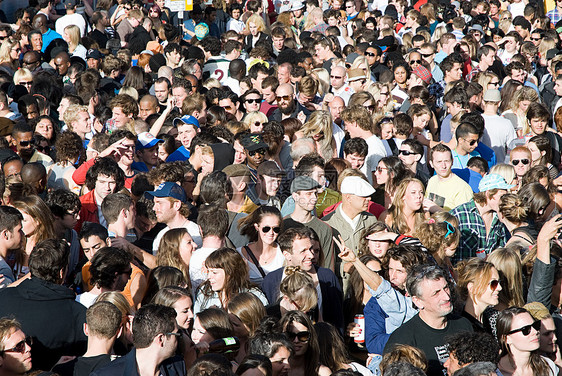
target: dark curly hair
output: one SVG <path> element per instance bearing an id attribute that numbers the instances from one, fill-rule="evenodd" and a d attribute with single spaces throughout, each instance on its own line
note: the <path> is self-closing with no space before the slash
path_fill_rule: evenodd
<path id="1" fill-rule="evenodd" d="M 131 255 L 126 251 L 120 248 L 112 247 L 104 247 L 96 252 L 96 253 L 91 260 L 90 271 L 91 277 L 90 281 L 93 286 L 98 285 L 103 288 L 111 288 L 114 283 L 117 276 L 130 270 Z"/>
<path id="2" fill-rule="evenodd" d="M 84 151 L 83 143 L 80 137 L 77 133 L 70 131 L 65 131 L 57 138 L 55 146 L 57 151 L 56 156 L 57 162 L 64 162 L 68 161 L 72 162 L 76 160 Z"/>
<path id="3" fill-rule="evenodd" d="M 86 186 L 89 190 L 93 190 L 95 186 L 99 173 L 114 178 L 116 182 L 116 186 L 113 192 L 118 192 L 123 188 L 125 180 L 124 172 L 114 160 L 108 157 L 104 157 L 99 159 L 88 171 L 86 175 Z"/>
<path id="4" fill-rule="evenodd" d="M 449 352 L 454 355 L 458 361 L 459 365 L 463 366 L 472 363 L 485 361 L 497 364 L 500 358 L 500 348 L 498 343 L 492 335 L 482 332 L 460 332 L 451 336 L 448 340 Z"/>

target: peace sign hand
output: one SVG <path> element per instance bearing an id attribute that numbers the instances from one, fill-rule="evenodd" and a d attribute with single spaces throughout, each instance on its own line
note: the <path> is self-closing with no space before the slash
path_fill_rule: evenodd
<path id="1" fill-rule="evenodd" d="M 341 235 L 338 235 L 338 238 L 334 237 L 333 238 L 334 241 L 341 251 L 338 255 L 342 260 L 346 262 L 353 263 L 357 258 L 354 252 L 349 248 L 345 246 L 345 243 Z"/>

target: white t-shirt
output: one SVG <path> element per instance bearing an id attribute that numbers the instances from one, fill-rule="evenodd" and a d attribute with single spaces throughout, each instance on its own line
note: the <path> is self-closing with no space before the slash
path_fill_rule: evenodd
<path id="1" fill-rule="evenodd" d="M 233 30 L 237 32 L 237 33 L 241 33 L 245 28 L 245 23 L 239 20 L 236 20 L 232 18 L 227 22 L 227 31 Z"/>
<path id="2" fill-rule="evenodd" d="M 481 114 L 485 121 L 485 127 L 484 134 L 482 138 L 482 142 L 493 149 L 496 155 L 497 161 L 499 163 L 504 163 L 506 159 L 506 149 L 517 137 L 516 133 L 510 121 L 502 116 L 497 115 L 493 116 Z"/>
<path id="3" fill-rule="evenodd" d="M 100 295 L 95 295 L 88 291 L 78 295 L 77 296 L 75 300 L 83 305 L 87 308 L 88 308 L 93 305 L 95 301 L 98 297 Z"/>
<path id="4" fill-rule="evenodd" d="M 192 254 L 189 264 L 189 272 L 190 278 L 192 285 L 192 296 L 196 296 L 197 288 L 207 279 L 207 273 L 203 272 L 203 268 L 206 258 L 213 252 L 218 248 L 200 248 L 195 250 Z"/>
<path id="5" fill-rule="evenodd" d="M 195 243 L 196 243 L 198 247 L 202 247 L 202 238 L 199 229 L 198 225 L 193 222 L 187 220 L 184 226 L 192 238 Z M 158 251 L 160 242 L 163 236 L 166 232 L 171 229 L 167 226 L 159 232 L 155 238 L 153 242 L 153 255 L 156 255 Z"/>
<path id="6" fill-rule="evenodd" d="M 372 135 L 372 136 L 366 139 L 368 147 L 368 153 L 363 166 L 361 170 L 367 177 L 370 184 L 373 184 L 372 173 L 376 168 L 381 158 L 388 156 L 383 142 L 376 135 Z"/>
<path id="7" fill-rule="evenodd" d="M 68 14 L 58 19 L 55 23 L 55 31 L 62 36 L 64 32 L 65 27 L 71 25 L 75 25 L 79 27 L 80 31 L 80 36 L 83 37 L 86 31 L 86 23 L 84 17 L 77 13 L 72 14 Z"/>
<path id="8" fill-rule="evenodd" d="M 257 266 L 252 262 L 251 258 L 244 256 L 242 252 L 242 247 L 236 249 L 242 256 L 245 260 L 248 266 L 249 270 L 249 275 L 251 283 L 261 284 L 263 278 Z M 275 257 L 272 262 L 267 265 L 260 265 L 266 275 L 271 272 L 280 268 L 284 266 L 285 258 L 278 245 Z"/>

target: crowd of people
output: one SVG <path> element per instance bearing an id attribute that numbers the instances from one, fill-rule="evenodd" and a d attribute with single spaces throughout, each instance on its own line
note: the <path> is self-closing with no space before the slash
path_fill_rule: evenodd
<path id="1" fill-rule="evenodd" d="M 562 368 L 559 340 L 562 336 L 562 9 L 562 1 L 510 0 L 447 1 L 443 0 L 196 0 L 183 12 L 165 0 L 19 0 L 0 3 L 0 376 L 24 375 L 97 376 L 113 375 L 378 376 L 413 375 L 444 376 L 556 376 Z"/>

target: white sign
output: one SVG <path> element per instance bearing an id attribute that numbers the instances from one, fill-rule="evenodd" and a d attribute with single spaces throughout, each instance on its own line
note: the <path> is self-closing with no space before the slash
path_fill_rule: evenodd
<path id="1" fill-rule="evenodd" d="M 166 0 L 165 2 L 165 6 L 174 12 L 186 11 L 190 11 L 193 10 L 193 0 Z"/>

